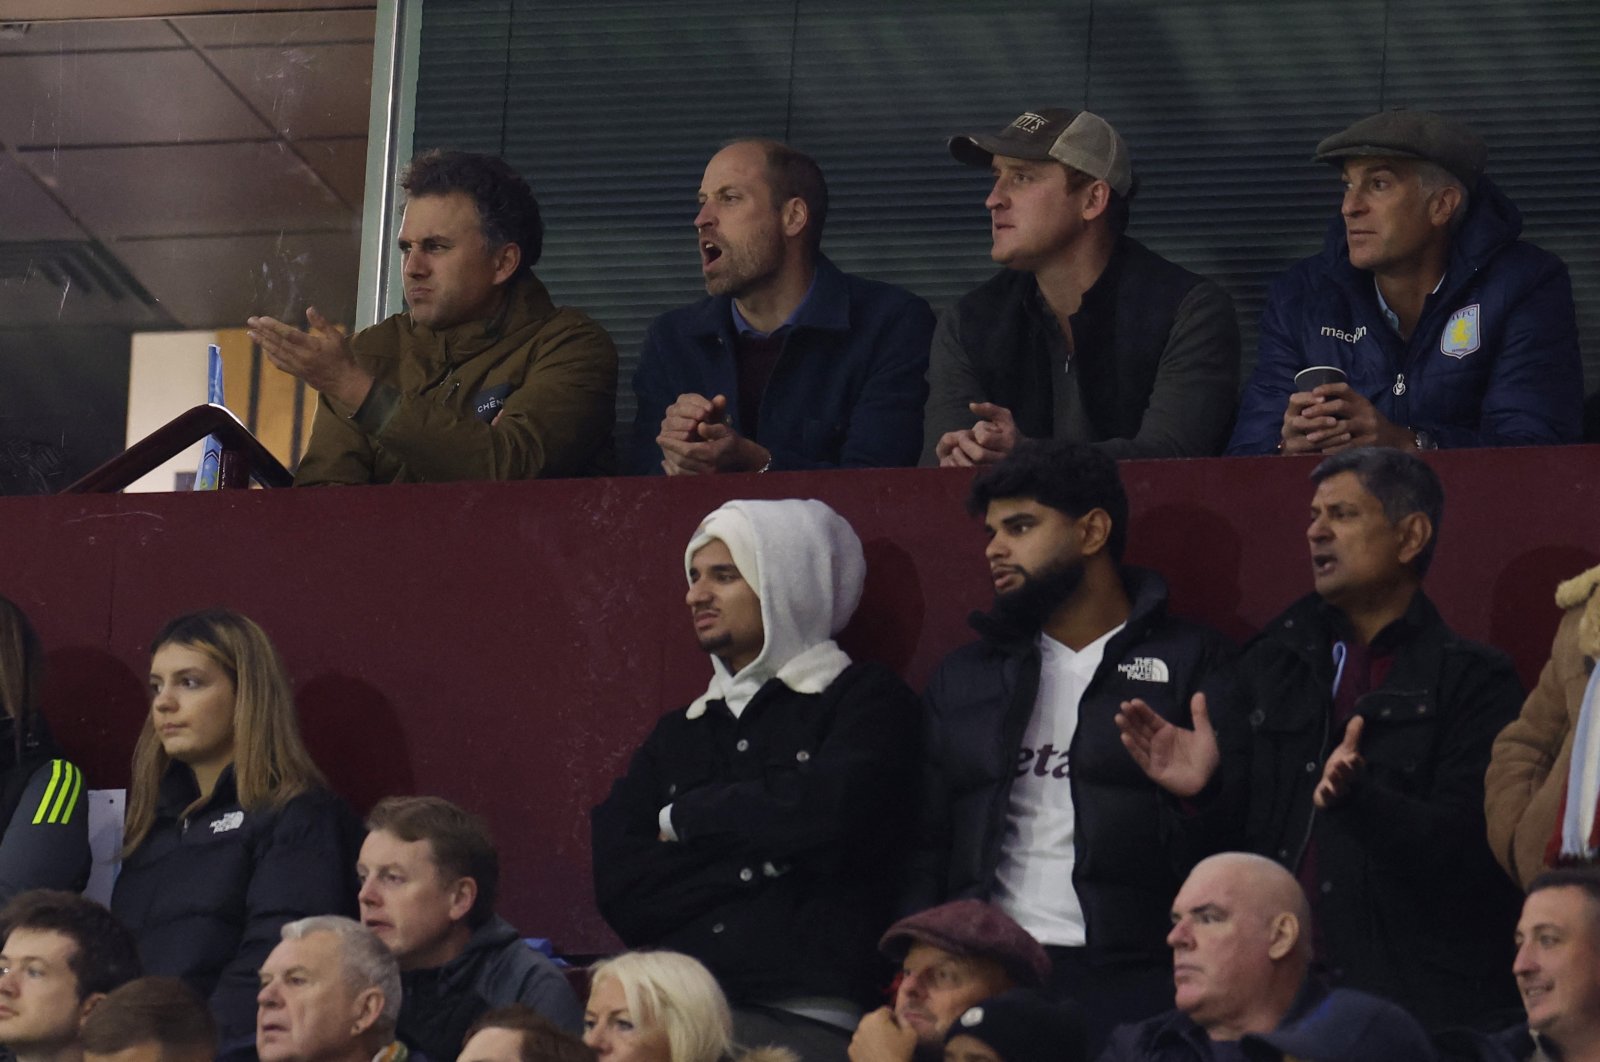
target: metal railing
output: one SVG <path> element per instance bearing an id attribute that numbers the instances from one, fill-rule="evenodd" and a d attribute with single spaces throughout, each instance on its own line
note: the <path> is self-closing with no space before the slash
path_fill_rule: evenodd
<path id="1" fill-rule="evenodd" d="M 218 477 L 219 490 L 247 488 L 253 481 L 265 487 L 291 487 L 293 476 L 230 410 L 220 405 L 205 404 L 191 408 L 59 492 L 65 494 L 118 492 L 189 447 L 214 434 L 222 445 Z"/>

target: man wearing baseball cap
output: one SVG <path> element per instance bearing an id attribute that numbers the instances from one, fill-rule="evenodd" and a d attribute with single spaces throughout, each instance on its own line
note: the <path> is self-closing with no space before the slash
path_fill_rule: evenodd
<path id="1" fill-rule="evenodd" d="M 1217 285 L 1168 261 L 1124 234 L 1136 185 L 1127 146 L 1109 122 L 1087 111 L 1046 109 L 1024 113 L 998 132 L 955 135 L 948 148 L 959 163 L 991 170 L 995 181 L 985 204 L 991 215 L 992 257 L 1003 271 L 961 298 L 940 320 L 931 351 L 923 465 L 969 466 L 1000 460 L 1023 438 L 1054 438 L 1096 444 L 1115 457 L 1208 456 L 1220 452 L 1233 415 L 1239 371 L 1239 335 L 1231 298 Z"/>
<path id="2" fill-rule="evenodd" d="M 958 900 L 919 912 L 892 925 L 879 941 L 880 952 L 902 965 L 892 1007 L 882 1007 L 863 1017 L 848 1048 L 851 1062 L 897 1062 L 942 1058 L 947 1034 L 958 1019 L 975 1004 L 1017 987 L 1040 989 L 1049 977 L 1051 961 L 1040 943 L 999 908 L 979 900 Z"/>
<path id="3" fill-rule="evenodd" d="M 1272 288 L 1261 320 L 1258 362 L 1243 395 L 1229 454 L 1330 452 L 1358 446 L 1384 445 L 1407 450 L 1575 442 L 1581 435 L 1583 383 L 1570 278 L 1561 259 L 1520 239 L 1521 213 L 1483 172 L 1489 150 L 1479 136 L 1457 120 L 1423 111 L 1393 110 L 1367 117 L 1320 142 L 1313 159 L 1340 168 L 1345 188 L 1339 217 L 1330 225 L 1322 252 L 1293 266 Z M 1344 375 L 1338 382 L 1296 383 L 1296 374 L 1311 367 L 1333 367 Z"/>

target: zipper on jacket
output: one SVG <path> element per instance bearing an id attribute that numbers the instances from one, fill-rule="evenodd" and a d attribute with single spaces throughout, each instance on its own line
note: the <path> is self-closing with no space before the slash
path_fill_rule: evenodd
<path id="1" fill-rule="evenodd" d="M 418 393 L 425 394 L 432 392 L 450 382 L 458 367 L 455 363 L 447 363 L 444 367 L 443 371 L 421 388 Z M 449 398 L 459 387 L 461 381 L 457 378 L 449 391 L 445 392 L 444 397 Z"/>
<path id="2" fill-rule="evenodd" d="M 1396 379 L 1391 389 L 1393 395 L 1397 397 L 1403 396 L 1407 390 L 1404 372 L 1397 373 Z"/>

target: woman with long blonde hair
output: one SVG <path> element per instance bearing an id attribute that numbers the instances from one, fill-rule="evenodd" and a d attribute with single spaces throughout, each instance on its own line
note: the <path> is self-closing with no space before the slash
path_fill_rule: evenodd
<path id="1" fill-rule="evenodd" d="M 333 793 L 302 743 L 287 672 L 261 627 L 239 613 L 216 609 L 181 616 L 168 623 L 153 641 L 150 674 L 151 707 L 133 755 L 122 869 L 113 894 L 112 911 L 135 933 L 147 974 L 180 976 L 208 998 L 219 1027 L 222 1053 L 253 1043 L 258 970 L 287 922 L 318 914 L 356 914 L 354 864 L 360 841 L 360 823 Z"/>
<path id="2" fill-rule="evenodd" d="M 20 892 L 37 887 L 82 891 L 90 870 L 86 792 L 82 771 L 65 757 L 53 739 L 39 709 L 43 654 L 39 639 L 22 608 L 0 596 L 0 831 L 0 906 Z"/>

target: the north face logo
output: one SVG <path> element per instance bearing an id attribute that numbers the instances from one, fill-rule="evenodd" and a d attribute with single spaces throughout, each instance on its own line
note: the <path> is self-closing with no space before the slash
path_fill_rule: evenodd
<path id="1" fill-rule="evenodd" d="M 1169 669 L 1165 662 L 1158 658 L 1136 657 L 1130 662 L 1117 665 L 1119 672 L 1129 680 L 1154 683 L 1167 683 L 1169 679 Z"/>
<path id="2" fill-rule="evenodd" d="M 234 830 L 242 826 L 245 814 L 241 811 L 235 811 L 221 816 L 211 823 L 212 833 L 217 834 Z"/>

